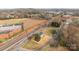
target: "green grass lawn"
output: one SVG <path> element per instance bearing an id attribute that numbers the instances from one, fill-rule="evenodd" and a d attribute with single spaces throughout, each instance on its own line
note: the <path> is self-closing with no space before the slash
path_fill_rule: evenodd
<path id="1" fill-rule="evenodd" d="M 2 43 L 8 40 L 6 39 L 1 39 L 0 37 L 0 43 Z"/>
<path id="2" fill-rule="evenodd" d="M 24 44 L 23 48 L 32 49 L 38 49 L 40 47 L 38 43 L 33 39 L 35 38 L 32 38 L 29 42 Z"/>

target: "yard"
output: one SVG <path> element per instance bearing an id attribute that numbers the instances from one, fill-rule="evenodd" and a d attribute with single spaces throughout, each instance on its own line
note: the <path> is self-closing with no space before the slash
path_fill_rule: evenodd
<path id="1" fill-rule="evenodd" d="M 23 48 L 34 50 L 38 50 L 48 43 L 49 41 L 49 36 L 44 35 L 46 36 L 42 37 L 41 38 L 39 42 L 35 41 L 35 38 L 34 37 L 28 42 L 23 45 Z"/>

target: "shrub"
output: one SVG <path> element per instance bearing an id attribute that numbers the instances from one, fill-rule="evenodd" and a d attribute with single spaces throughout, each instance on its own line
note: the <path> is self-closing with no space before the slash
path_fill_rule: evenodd
<path id="1" fill-rule="evenodd" d="M 35 40 L 34 38 L 34 40 L 38 42 L 40 41 L 40 35 L 41 34 L 37 33 L 35 34 L 34 35 Z"/>

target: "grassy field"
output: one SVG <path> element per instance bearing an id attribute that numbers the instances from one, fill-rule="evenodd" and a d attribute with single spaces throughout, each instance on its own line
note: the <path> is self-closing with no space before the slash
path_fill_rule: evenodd
<path id="1" fill-rule="evenodd" d="M 1 39 L 0 37 L 0 43 L 2 43 L 8 40 L 6 39 Z"/>
<path id="2" fill-rule="evenodd" d="M 49 38 L 51 37 L 49 37 L 51 34 L 48 29 L 53 29 L 51 28 L 47 27 L 49 28 L 42 29 L 42 33 L 43 31 L 45 33 L 43 37 L 42 36 L 39 42 L 37 42 L 33 39 L 35 38 L 33 36 L 32 39 L 28 42 L 23 45 L 23 48 L 34 50 L 40 49 L 41 47 L 47 44 L 48 41 L 49 43 Z"/>
<path id="3" fill-rule="evenodd" d="M 40 46 L 36 41 L 35 42 L 33 37 L 29 42 L 24 44 L 23 48 L 31 49 L 34 50 L 39 48 Z"/>
<path id="4" fill-rule="evenodd" d="M 0 25 L 9 24 L 10 25 L 11 24 L 15 24 L 20 23 L 24 20 L 18 19 L 10 19 L 6 20 L 0 20 Z"/>
<path id="5" fill-rule="evenodd" d="M 31 49 L 34 50 L 38 50 L 39 49 L 46 44 L 49 40 L 47 39 L 50 37 L 46 36 L 43 36 L 45 37 L 41 37 L 40 41 L 38 42 L 37 43 L 34 39 L 34 37 L 27 43 L 24 44 L 23 48 Z"/>
<path id="6" fill-rule="evenodd" d="M 62 46 L 59 45 L 58 47 L 50 47 L 50 44 L 49 43 L 47 45 L 46 42 L 50 41 L 48 40 L 48 37 L 51 35 L 52 35 L 51 31 L 50 30 L 55 30 L 59 28 L 55 28 L 55 27 L 49 27 L 42 30 L 45 33 L 45 36 L 41 38 L 41 40 L 39 42 L 34 41 L 34 38 L 31 39 L 29 42 L 24 44 L 23 48 L 26 48 L 26 49 L 31 49 L 31 50 L 41 50 L 41 51 L 68 51 L 68 49 Z M 42 47 L 41 49 L 38 48 Z M 42 46 L 44 46 L 43 48 Z M 47 37 L 47 36 L 49 36 Z M 44 45 L 45 45 L 45 46 Z"/>

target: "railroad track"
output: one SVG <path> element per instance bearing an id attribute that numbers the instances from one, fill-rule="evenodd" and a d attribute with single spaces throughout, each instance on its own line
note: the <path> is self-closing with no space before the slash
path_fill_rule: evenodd
<path id="1" fill-rule="evenodd" d="M 6 42 L 4 45 L 0 46 L 0 51 L 9 51 L 13 48 L 15 48 L 22 45 L 24 42 L 28 42 L 28 38 L 34 34 L 35 32 L 41 28 L 47 27 L 52 21 L 51 19 L 50 21 L 46 22 L 48 23 L 40 24 L 40 26 L 38 26 L 35 28 L 33 30 L 33 27 L 31 32 L 26 32 L 17 36 L 16 38 L 13 38 Z"/>

